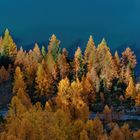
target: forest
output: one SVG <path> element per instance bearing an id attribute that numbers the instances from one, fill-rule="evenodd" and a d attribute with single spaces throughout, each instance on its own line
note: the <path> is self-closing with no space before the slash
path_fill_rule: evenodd
<path id="1" fill-rule="evenodd" d="M 131 114 L 140 115 L 140 86 L 138 78 L 135 74 L 135 68 L 137 63 L 135 55 L 131 48 L 127 48 L 119 55 L 117 51 L 113 55 L 104 38 L 98 46 L 95 45 L 92 35 L 90 36 L 84 51 L 84 53 L 79 46 L 72 57 L 69 56 L 69 52 L 64 48 L 60 48 L 60 42 L 54 34 L 50 37 L 48 46 L 39 46 L 36 42 L 32 50 L 27 51 L 22 48 L 18 48 L 7 28 L 6 30 L 0 39 L 0 103 L 0 109 L 7 108 L 7 111 L 5 115 L 0 117 L 0 140 L 140 140 L 140 120 L 136 122 L 139 127 L 132 127 L 126 122 L 120 120 L 121 116 Z"/>

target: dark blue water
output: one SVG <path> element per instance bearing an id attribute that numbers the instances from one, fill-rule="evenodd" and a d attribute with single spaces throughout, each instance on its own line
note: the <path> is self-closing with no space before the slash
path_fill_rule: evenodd
<path id="1" fill-rule="evenodd" d="M 18 46 L 22 46 L 27 49 L 33 46 L 34 42 L 38 42 L 41 44 L 47 43 L 49 38 L 54 32 L 61 41 L 61 46 L 73 50 L 79 45 L 84 48 L 87 41 L 89 37 L 89 35 L 93 35 L 96 44 L 98 44 L 103 37 L 105 37 L 112 51 L 116 49 L 120 51 L 126 47 L 130 45 L 133 50 L 137 52 L 137 57 L 140 57 L 140 41 L 140 0 L 68 0 L 7 0 L 0 0 L 0 32 L 3 32 L 5 28 L 9 29 L 17 42 Z"/>

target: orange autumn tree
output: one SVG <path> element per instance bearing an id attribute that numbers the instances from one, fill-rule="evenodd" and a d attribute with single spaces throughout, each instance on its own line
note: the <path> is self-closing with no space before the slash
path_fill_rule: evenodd
<path id="1" fill-rule="evenodd" d="M 38 95 L 39 96 L 45 96 L 43 95 L 47 96 L 51 95 L 54 87 L 53 86 L 53 80 L 50 74 L 46 71 L 45 70 L 42 64 L 39 64 L 37 71 L 35 80 L 36 84 L 36 85 L 35 89 L 36 87 L 36 92 Z"/>
<path id="2" fill-rule="evenodd" d="M 138 106 L 139 108 L 140 104 L 140 92 L 138 92 L 136 96 L 135 101 L 136 106 Z"/>
<path id="3" fill-rule="evenodd" d="M 22 116 L 24 112 L 28 111 L 32 106 L 32 104 L 28 95 L 22 88 L 19 88 L 19 89 L 16 94 L 17 95 L 13 97 L 9 106 L 8 116 L 7 120 L 8 118 L 8 122 L 10 118 L 10 121 L 13 117 L 13 120 L 15 116 L 20 117 Z"/>
<path id="4" fill-rule="evenodd" d="M 128 124 L 118 127 L 115 122 L 108 124 L 104 121 L 105 126 L 109 126 L 109 129 L 106 129 L 98 117 L 92 118 L 94 115 L 89 115 L 89 108 L 92 110 L 100 108 L 100 106 L 106 105 L 103 112 L 108 123 L 111 121 L 110 115 L 112 110 L 107 106 L 113 106 L 113 111 L 117 111 L 121 107 L 128 107 L 129 103 L 133 103 L 134 100 L 128 99 L 129 97 L 135 100 L 136 106 L 140 106 L 140 95 L 135 86 L 137 85 L 132 73 L 134 66 L 130 62 L 126 61 L 123 71 L 120 72 L 123 66 L 119 66 L 124 62 L 119 57 L 117 52 L 112 56 L 105 40 L 102 41 L 96 50 L 92 36 L 90 36 L 85 53 L 84 58 L 79 47 L 73 60 L 69 58 L 66 49 L 63 49 L 59 54 L 59 42 L 54 35 L 52 36 L 48 52 L 41 52 L 39 46 L 35 44 L 34 48 L 28 52 L 25 51 L 21 48 L 17 53 L 16 59 L 11 68 L 10 79 L 14 73 L 13 91 L 14 95 L 9 106 L 9 110 L 6 117 L 6 121 L 0 123 L 0 140 L 39 140 L 43 140 L 47 139 L 52 140 L 115 140 L 129 140 L 133 139 L 140 140 L 140 131 L 134 131 L 130 130 Z M 132 62 L 128 54 L 134 59 L 134 55 L 127 50 L 122 57 Z M 5 78 L 5 70 L 1 66 L 0 73 L 0 79 Z M 8 85 L 10 81 L 1 84 L 2 88 Z M 12 70 L 16 67 L 15 74 Z M 124 98 L 124 93 L 126 93 L 126 98 Z M 2 40 L 1 39 L 0 45 L 1 47 Z M 77 71 L 73 68 L 77 67 Z M 118 105 L 118 107 L 114 107 L 114 105 Z M 39 100 L 43 103 L 37 102 Z M 30 97 L 33 102 L 31 103 Z M 44 106 L 44 102 L 47 104 Z M 27 90 L 30 94 L 28 95 Z M 93 108 L 97 105 L 97 107 Z"/>
<path id="5" fill-rule="evenodd" d="M 88 108 L 85 102 L 82 100 L 81 95 L 83 88 L 82 90 L 82 85 L 79 80 L 77 80 L 71 83 L 70 82 L 68 78 L 64 78 L 66 79 L 62 79 L 59 83 L 58 87 L 58 91 L 57 102 L 59 107 L 63 109 L 68 113 L 70 113 L 72 119 L 81 118 L 79 119 L 85 120 L 87 119 L 87 115 L 89 112 L 88 113 Z"/>
<path id="6" fill-rule="evenodd" d="M 131 69 L 134 69 L 137 63 L 136 61 L 136 57 L 134 53 L 130 48 L 126 48 L 126 49 L 123 53 L 122 51 L 121 64 L 122 66 L 126 66 L 129 65 Z"/>
<path id="7" fill-rule="evenodd" d="M 89 60 L 91 52 L 94 50 L 95 50 L 95 46 L 94 41 L 91 35 L 90 37 L 85 50 L 84 57 L 86 62 Z"/>
<path id="8" fill-rule="evenodd" d="M 112 112 L 110 108 L 109 109 L 108 105 L 105 105 L 103 112 L 105 120 L 108 122 L 111 122 L 112 118 L 111 114 L 112 116 L 111 112 L 112 114 Z"/>
<path id="9" fill-rule="evenodd" d="M 126 97 L 127 98 L 132 97 L 130 98 L 135 99 L 136 93 L 136 91 L 134 81 L 132 77 L 130 77 L 128 85 L 126 89 L 126 95 L 125 93 Z"/>
<path id="10" fill-rule="evenodd" d="M 82 90 L 83 94 L 82 92 L 82 97 L 84 100 L 88 105 L 92 105 L 96 100 L 96 96 L 98 93 L 100 89 L 100 80 L 94 67 L 91 68 L 93 69 L 89 70 L 91 71 L 87 73 L 86 76 L 83 76 L 81 81 L 83 88 L 83 92 Z"/>
<path id="11" fill-rule="evenodd" d="M 13 85 L 13 93 L 16 95 L 15 98 L 18 98 L 23 105 L 27 108 L 30 108 L 31 106 L 31 102 L 27 93 L 26 84 L 24 80 L 24 76 L 20 69 L 20 67 L 17 67 L 15 71 L 14 80 L 15 78 Z"/>
<path id="12" fill-rule="evenodd" d="M 33 56 L 36 61 L 40 61 L 42 57 L 42 55 L 39 47 L 37 43 L 35 43 L 33 50 Z"/>
<path id="13" fill-rule="evenodd" d="M 89 118 L 87 117 L 89 113 L 89 108 L 86 103 L 85 103 L 81 97 L 82 95 L 81 96 L 83 88 L 82 89 L 82 84 L 77 78 L 77 80 L 72 82 L 71 84 L 70 91 L 69 91 L 72 95 L 71 94 L 72 100 L 72 105 L 75 111 L 76 112 L 72 112 L 72 113 L 76 118 L 80 118 L 82 120 L 86 120 Z"/>
<path id="14" fill-rule="evenodd" d="M 100 79 L 95 68 L 96 67 L 92 67 L 91 71 L 88 72 L 86 76 L 88 78 L 92 85 L 95 91 L 95 92 L 99 92 L 100 88 Z"/>
<path id="15" fill-rule="evenodd" d="M 50 39 L 50 42 L 48 48 L 48 53 L 52 53 L 51 54 L 55 62 L 57 61 L 58 55 L 59 55 L 61 50 L 59 46 L 60 45 L 60 41 L 58 40 L 54 34 L 53 34 Z"/>
<path id="16" fill-rule="evenodd" d="M 97 59 L 96 53 L 96 49 L 93 38 L 92 37 L 91 35 L 90 37 L 85 50 L 84 57 L 85 61 L 87 65 L 88 71 L 90 71 L 93 65 L 95 67 Z"/>
<path id="17" fill-rule="evenodd" d="M 120 67 L 120 59 L 119 55 L 117 51 L 116 50 L 113 58 L 114 62 L 114 66 L 115 65 L 118 75 L 117 79 L 118 77 L 120 80 L 120 70 L 121 72 Z"/>
<path id="18" fill-rule="evenodd" d="M 8 71 L 4 68 L 4 67 L 3 65 L 0 69 L 0 83 L 4 82 L 8 80 L 10 75 Z"/>
<path id="19" fill-rule="evenodd" d="M 8 29 L 6 29 L 4 35 L 2 39 L 2 42 L 0 46 L 1 54 L 5 56 L 14 57 L 15 57 L 17 50 L 17 49 L 16 45 L 11 36 Z"/>
<path id="20" fill-rule="evenodd" d="M 74 73 L 76 78 L 81 78 L 84 72 L 84 60 L 82 55 L 82 51 L 81 51 L 80 47 L 78 47 L 74 55 Z"/>
<path id="21" fill-rule="evenodd" d="M 74 121 L 73 125 L 71 129 L 71 135 L 72 133 L 71 138 L 73 140 L 79 140 L 80 138 L 80 131 L 81 133 L 84 127 L 84 122 L 82 120 L 78 119 L 79 120 Z"/>
<path id="22" fill-rule="evenodd" d="M 125 138 L 123 133 L 117 125 L 116 125 L 111 132 L 110 137 L 111 140 L 119 140 L 117 139 L 121 140 L 124 140 Z"/>
<path id="23" fill-rule="evenodd" d="M 60 54 L 61 50 L 59 46 L 60 45 L 60 41 L 58 40 L 54 34 L 53 34 L 50 39 L 50 41 L 48 47 L 48 52 L 45 59 L 47 67 L 47 68 L 49 72 L 53 77 L 55 80 L 58 80 L 58 66 L 57 64 L 58 58 Z"/>
<path id="24" fill-rule="evenodd" d="M 37 43 L 36 43 L 33 49 L 34 50 L 29 50 L 29 52 L 24 51 L 21 47 L 20 50 L 18 50 L 16 57 L 15 62 L 14 62 L 16 66 L 20 66 L 21 68 L 24 72 L 25 77 L 26 81 L 28 87 L 33 87 L 30 85 L 34 84 L 35 78 L 36 73 L 38 65 L 41 61 L 42 59 L 42 55 L 39 47 Z"/>
<path id="25" fill-rule="evenodd" d="M 17 53 L 14 63 L 16 66 L 25 66 L 25 63 L 26 51 L 25 52 L 21 46 L 20 48 L 17 52 Z"/>
<path id="26" fill-rule="evenodd" d="M 35 45 L 32 51 L 31 49 L 26 55 L 25 60 L 25 74 L 28 87 L 29 86 L 31 86 L 35 80 L 36 73 L 38 66 L 39 63 L 41 62 L 42 58 L 41 52 L 39 47 L 37 43 L 35 43 Z"/>
<path id="27" fill-rule="evenodd" d="M 49 72 L 53 77 L 56 81 L 58 78 L 58 67 L 57 62 L 60 55 L 61 50 L 59 46 L 60 44 L 60 42 L 54 34 L 53 34 L 50 39 L 49 42 L 50 40 L 48 47 L 48 51 L 45 58 L 46 63 L 47 67 L 47 68 Z"/>
<path id="28" fill-rule="evenodd" d="M 131 67 L 130 69 L 129 65 L 125 68 L 127 69 L 121 69 L 121 75 L 120 73 L 121 78 L 125 84 L 126 83 L 128 86 L 129 80 L 132 76 L 133 78 Z"/>
<path id="29" fill-rule="evenodd" d="M 93 139 L 97 140 L 102 138 L 104 133 L 103 127 L 102 123 L 98 117 L 97 116 L 93 119 L 95 120 L 88 120 L 86 124 L 86 128 L 85 126 L 87 133 L 88 131 L 88 135 L 89 139 Z"/>
<path id="30" fill-rule="evenodd" d="M 57 63 L 58 63 L 58 67 L 60 72 L 60 78 L 62 79 L 68 76 L 69 76 L 70 66 L 67 60 L 68 54 L 67 50 L 64 48 L 62 51 L 62 53 L 63 54 L 59 55 Z"/>
<path id="31" fill-rule="evenodd" d="M 120 63 L 120 59 L 117 51 L 115 51 L 114 59 L 115 59 L 117 65 L 118 67 Z"/>
<path id="32" fill-rule="evenodd" d="M 53 78 L 53 79 L 57 81 L 59 76 L 59 71 L 58 67 L 59 67 L 55 61 L 54 60 L 52 54 L 48 52 L 44 61 L 44 65 L 48 71 L 48 72 Z"/>
<path id="33" fill-rule="evenodd" d="M 133 139 L 132 131 L 130 130 L 129 125 L 125 123 L 121 128 L 122 133 L 123 133 L 126 140 L 130 140 Z"/>
<path id="34" fill-rule="evenodd" d="M 26 90 L 26 85 L 24 81 L 24 76 L 22 72 L 21 71 L 20 67 L 17 66 L 15 71 L 14 78 L 13 89 L 13 93 L 16 94 L 18 92 L 19 88 L 24 90 L 25 92 Z"/>
<path id="35" fill-rule="evenodd" d="M 115 66 L 115 62 L 110 52 L 110 49 L 109 49 L 105 40 L 104 38 L 101 43 L 98 45 L 97 52 L 98 60 L 97 73 L 101 74 L 100 75 L 100 79 L 103 80 L 104 84 L 105 87 L 110 88 L 111 88 L 112 84 L 112 80 L 116 78 L 118 78 L 118 70 L 116 64 Z"/>
<path id="36" fill-rule="evenodd" d="M 83 130 L 82 130 L 80 134 L 80 140 L 89 140 L 87 131 Z"/>
<path id="37" fill-rule="evenodd" d="M 123 52 L 122 53 L 122 57 L 120 59 L 120 65 L 121 73 L 121 77 L 124 81 L 127 85 L 128 84 L 130 76 L 131 77 L 135 78 L 134 77 L 134 69 L 137 63 L 135 54 L 134 53 L 130 48 L 125 48 L 127 49 Z"/>
<path id="38" fill-rule="evenodd" d="M 134 132 L 133 137 L 135 140 L 139 140 L 140 138 L 140 130 L 136 130 L 138 131 Z"/>
<path id="39" fill-rule="evenodd" d="M 91 105 L 95 100 L 96 99 L 95 96 L 96 98 L 95 88 L 92 84 L 92 83 L 89 78 L 84 76 L 85 77 L 82 77 L 81 83 L 83 88 L 81 96 L 82 96 L 82 98 L 87 105 Z"/>
<path id="40" fill-rule="evenodd" d="M 24 114 L 21 114 L 25 112 L 32 107 L 32 105 L 29 97 L 27 93 L 26 92 L 26 85 L 24 81 L 23 73 L 21 72 L 20 67 L 17 67 L 15 71 L 14 79 L 15 79 L 14 83 L 13 84 L 13 90 L 14 96 L 11 101 L 9 108 L 8 115 L 8 122 L 10 118 L 11 119 L 15 119 L 13 117 L 17 116 L 20 117 Z"/>
<path id="41" fill-rule="evenodd" d="M 37 69 L 37 68 L 39 61 L 41 61 L 39 56 L 37 52 L 38 49 L 34 49 L 39 47 L 36 45 L 38 44 L 36 44 L 33 50 L 34 51 L 30 50 L 29 52 L 24 51 L 21 47 L 20 50 L 18 50 L 14 64 L 17 66 L 20 66 L 21 68 L 24 72 L 25 77 L 27 86 L 31 87 L 32 83 L 33 84 L 35 76 Z"/>
<path id="42" fill-rule="evenodd" d="M 67 105 L 68 105 L 68 102 L 71 97 L 71 94 L 69 93 L 70 83 L 69 79 L 66 77 L 66 78 L 61 80 L 58 85 L 58 97 L 62 104 Z"/>

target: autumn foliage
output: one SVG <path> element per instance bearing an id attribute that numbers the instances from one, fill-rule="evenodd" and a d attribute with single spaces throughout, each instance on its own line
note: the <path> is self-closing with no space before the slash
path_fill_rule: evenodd
<path id="1" fill-rule="evenodd" d="M 8 30 L 6 30 L 0 41 L 0 58 L 5 57 L 12 61 L 8 61 L 9 67 L 1 66 L 0 69 L 0 84 L 4 84 L 9 82 L 12 87 L 11 91 L 12 97 L 9 105 L 8 112 L 4 119 L 4 122 L 0 125 L 2 129 L 0 133 L 0 140 L 77 140 L 140 140 L 140 130 L 133 132 L 127 124 L 120 126 L 112 120 L 112 116 L 113 112 L 120 113 L 134 107 L 140 107 L 140 88 L 137 88 L 139 83 L 135 78 L 136 57 L 134 53 L 130 48 L 127 48 L 120 56 L 117 51 L 112 55 L 105 39 L 102 40 L 100 44 L 96 47 L 93 37 L 91 35 L 83 53 L 80 47 L 78 47 L 74 54 L 74 58 L 70 58 L 68 52 L 65 48 L 61 49 L 60 42 L 54 34 L 49 40 L 48 49 L 44 45 L 40 50 L 40 46 L 36 42 L 32 50 L 27 51 L 22 48 L 18 49 L 17 48 Z M 96 117 L 92 118 L 89 117 L 92 111 L 97 113 Z M 100 120 L 99 113 L 103 114 L 104 118 Z"/>

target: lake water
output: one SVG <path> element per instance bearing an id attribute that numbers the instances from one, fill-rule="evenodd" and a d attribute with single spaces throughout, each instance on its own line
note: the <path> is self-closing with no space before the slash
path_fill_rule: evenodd
<path id="1" fill-rule="evenodd" d="M 120 53 L 125 47 L 130 46 L 136 53 L 139 60 L 140 58 L 140 7 L 140 0 L 119 0 L 115 1 L 111 0 L 72 0 L 68 1 L 64 0 L 11 0 L 0 0 L 0 32 L 3 33 L 4 29 L 8 28 L 14 37 L 16 42 L 19 47 L 22 46 L 26 49 L 32 48 L 34 43 L 37 42 L 41 44 L 47 44 L 49 37 L 54 33 L 61 41 L 61 46 L 69 49 L 72 53 L 79 45 L 83 50 L 88 39 L 90 35 L 93 35 L 96 45 L 100 42 L 103 37 L 107 40 L 108 44 L 112 51 L 118 49 Z"/>

